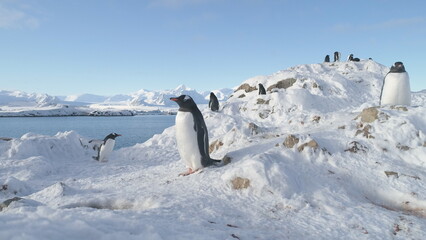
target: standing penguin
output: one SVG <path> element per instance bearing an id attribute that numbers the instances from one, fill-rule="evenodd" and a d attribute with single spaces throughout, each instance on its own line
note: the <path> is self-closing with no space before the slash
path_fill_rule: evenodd
<path id="1" fill-rule="evenodd" d="M 380 99 L 380 106 L 389 105 L 406 105 L 411 106 L 411 94 L 409 78 L 408 74 L 405 70 L 405 68 L 402 62 L 395 62 L 394 66 L 392 66 L 390 70 L 384 79 Z"/>
<path id="2" fill-rule="evenodd" d="M 326 55 L 324 61 L 325 62 L 330 62 L 330 56 L 328 55 Z"/>
<path id="3" fill-rule="evenodd" d="M 216 111 L 216 113 L 219 109 L 219 102 L 216 96 L 212 91 L 210 94 L 209 108 L 213 111 Z"/>
<path id="4" fill-rule="evenodd" d="M 264 87 L 261 83 L 257 84 L 259 85 L 259 95 L 266 95 L 266 91 Z"/>
<path id="5" fill-rule="evenodd" d="M 209 151 L 209 146 L 208 131 L 201 112 L 191 97 L 187 95 L 180 95 L 182 96 L 169 98 L 180 106 L 176 118 L 176 140 L 179 153 L 182 160 L 183 160 L 189 171 L 179 174 L 185 176 L 193 173 L 200 169 L 221 161 L 210 158 Z"/>
<path id="6" fill-rule="evenodd" d="M 107 161 L 106 160 L 111 153 L 114 147 L 115 143 L 115 138 L 122 135 L 116 133 L 112 133 L 108 135 L 107 135 L 103 141 L 98 149 L 98 154 L 94 159 L 101 162 Z"/>
<path id="7" fill-rule="evenodd" d="M 334 51 L 334 62 L 336 62 L 340 61 L 340 52 L 336 51 L 335 53 Z"/>

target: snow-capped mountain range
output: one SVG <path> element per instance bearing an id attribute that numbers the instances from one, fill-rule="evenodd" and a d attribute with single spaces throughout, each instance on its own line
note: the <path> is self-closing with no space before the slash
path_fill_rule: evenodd
<path id="1" fill-rule="evenodd" d="M 143 89 L 130 94 L 121 94 L 110 96 L 104 96 L 91 94 L 87 94 L 64 96 L 52 96 L 45 94 L 32 93 L 30 94 L 19 91 L 0 91 L 0 116 L 30 116 L 85 115 L 95 111 L 99 112 L 107 108 L 111 110 L 112 107 L 116 111 L 149 111 L 161 109 L 168 111 L 177 107 L 175 103 L 169 100 L 170 97 L 186 94 L 192 96 L 195 101 L 199 104 L 207 104 L 209 100 L 209 96 L 210 92 L 199 92 L 180 84 L 177 88 L 170 90 L 166 90 L 156 91 Z M 220 102 L 226 100 L 234 90 L 225 88 L 218 90 L 213 90 Z"/>

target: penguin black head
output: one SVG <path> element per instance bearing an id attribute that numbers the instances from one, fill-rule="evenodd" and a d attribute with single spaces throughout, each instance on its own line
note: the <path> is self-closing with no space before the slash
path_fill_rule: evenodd
<path id="1" fill-rule="evenodd" d="M 407 72 L 405 70 L 405 68 L 402 62 L 395 62 L 393 66 L 391 67 L 390 72 L 397 73 Z"/>
<path id="2" fill-rule="evenodd" d="M 108 135 L 107 135 L 104 140 L 106 141 L 106 140 L 110 139 L 114 139 L 119 136 L 121 136 L 121 135 L 116 133 L 112 133 Z"/>
<path id="3" fill-rule="evenodd" d="M 210 98 L 214 97 L 215 95 L 212 91 L 210 94 Z"/>
<path id="4" fill-rule="evenodd" d="M 192 98 L 188 95 L 182 95 L 178 97 L 171 97 L 170 100 L 174 101 L 178 104 L 180 108 L 179 110 L 185 111 L 189 111 L 192 109 L 197 108 L 196 104 L 195 103 Z"/>

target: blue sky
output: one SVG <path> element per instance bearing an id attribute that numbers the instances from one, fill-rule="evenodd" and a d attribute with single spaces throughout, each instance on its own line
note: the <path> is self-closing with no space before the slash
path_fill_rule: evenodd
<path id="1" fill-rule="evenodd" d="M 326 55 L 340 50 L 344 59 L 351 53 L 360 58 L 370 58 L 389 67 L 396 61 L 403 61 L 411 80 L 412 91 L 426 90 L 426 1 L 360 0 L 295 1 L 277 0 L 59 0 L 0 0 L 0 89 L 63 95 L 90 93 L 103 95 L 126 94 L 142 89 L 157 90 L 172 89 L 181 84 L 201 91 L 233 87 L 250 77 L 270 74 L 300 64 L 321 63 Z"/>

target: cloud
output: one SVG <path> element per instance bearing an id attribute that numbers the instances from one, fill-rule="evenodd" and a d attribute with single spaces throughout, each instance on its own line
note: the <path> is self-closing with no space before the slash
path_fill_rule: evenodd
<path id="1" fill-rule="evenodd" d="M 406 28 L 420 24 L 424 24 L 426 22 L 426 18 L 422 17 L 414 17 L 412 18 L 393 19 L 377 23 L 376 23 L 365 25 L 343 24 L 344 23 L 337 24 L 331 27 L 331 30 L 337 32 L 349 32 L 370 31 L 374 30 L 374 31 L 394 29 L 402 29 Z"/>
<path id="2" fill-rule="evenodd" d="M 32 16 L 20 9 L 15 7 L 10 7 L 0 4 L 0 29 L 6 29 L 27 28 L 34 29 L 39 27 L 40 23 L 40 22 L 37 18 Z"/>
<path id="3" fill-rule="evenodd" d="M 398 19 L 394 19 L 379 23 L 363 26 L 364 31 L 365 30 L 378 30 L 399 28 L 399 29 L 423 23 L 425 22 L 425 18 L 421 17 L 416 17 L 414 18 Z"/>
<path id="4" fill-rule="evenodd" d="M 152 0 L 149 5 L 149 6 L 154 7 L 173 8 L 177 8 L 190 5 L 200 4 L 214 1 L 212 0 Z"/>

